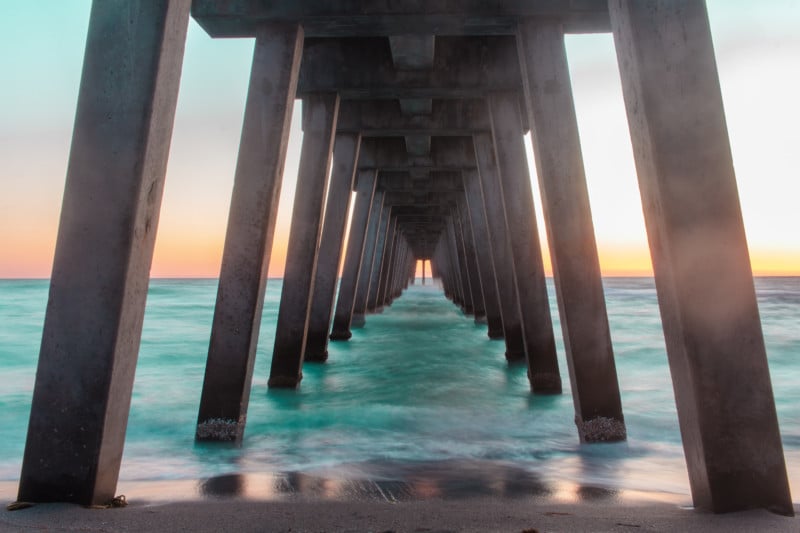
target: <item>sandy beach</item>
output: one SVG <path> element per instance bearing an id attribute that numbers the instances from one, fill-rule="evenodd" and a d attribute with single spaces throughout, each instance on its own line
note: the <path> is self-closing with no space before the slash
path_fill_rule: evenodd
<path id="1" fill-rule="evenodd" d="M 425 482 L 401 483 L 369 479 L 331 479 L 296 473 L 290 477 L 224 476 L 200 481 L 128 482 L 120 483 L 129 505 L 120 508 L 92 509 L 70 504 L 38 504 L 25 509 L 0 512 L 0 531 L 69 531 L 108 532 L 174 531 L 201 532 L 396 532 L 623 532 L 646 531 L 683 532 L 800 532 L 800 519 L 780 516 L 763 510 L 717 515 L 692 509 L 689 495 L 660 492 L 619 491 L 601 487 L 578 486 L 565 483 L 551 484 L 547 490 L 536 490 L 536 485 L 493 478 L 472 478 L 462 475 L 428 477 Z M 3 490 L 4 508 L 13 498 L 11 490 Z M 267 487 L 281 490 L 268 493 Z M 12 489 L 9 482 L 3 488 Z"/>
<path id="2" fill-rule="evenodd" d="M 721 515 L 708 514 L 666 503 L 632 502 L 585 502 L 577 504 L 550 503 L 516 499 L 501 499 L 480 497 L 454 501 L 434 500 L 397 502 L 295 501 L 251 501 L 232 499 L 163 503 L 133 502 L 125 508 L 100 510 L 65 504 L 42 504 L 18 511 L 3 511 L 0 526 L 1 531 L 79 531 L 100 532 L 179 531 L 205 532 L 234 531 L 238 533 L 255 532 L 482 532 L 632 532 L 636 531 L 715 532 L 800 531 L 800 519 L 783 517 L 759 510 Z"/>

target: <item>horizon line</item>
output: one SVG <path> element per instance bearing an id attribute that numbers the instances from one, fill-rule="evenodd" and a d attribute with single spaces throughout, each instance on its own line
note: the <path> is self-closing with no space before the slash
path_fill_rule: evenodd
<path id="1" fill-rule="evenodd" d="M 219 276 L 151 276 L 149 280 L 218 280 Z M 654 273 L 628 273 L 620 274 L 603 274 L 600 278 L 647 278 L 654 279 Z M 800 272 L 794 273 L 754 273 L 752 278 L 800 278 Z M 5 277 L 0 276 L 0 281 L 49 281 L 51 277 L 19 277 L 15 276 Z M 266 280 L 283 280 L 284 276 L 268 276 Z M 546 274 L 545 279 L 554 279 L 553 274 Z M 432 279 L 430 276 L 425 276 L 426 281 Z M 415 279 L 422 279 L 422 276 L 415 276 Z M 342 278 L 337 276 L 337 280 Z"/>

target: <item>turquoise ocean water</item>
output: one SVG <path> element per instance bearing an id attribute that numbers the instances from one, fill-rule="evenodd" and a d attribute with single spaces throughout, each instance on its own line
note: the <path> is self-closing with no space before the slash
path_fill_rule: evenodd
<path id="1" fill-rule="evenodd" d="M 241 446 L 195 445 L 193 439 L 217 284 L 216 280 L 155 280 L 151 282 L 119 486 L 119 491 L 165 499 L 191 498 L 206 494 L 270 497 L 291 491 L 336 497 L 362 489 L 347 480 L 368 480 L 377 495 L 390 500 L 407 495 L 457 496 L 462 493 L 515 494 L 539 493 L 564 498 L 614 494 L 646 494 L 688 502 L 688 486 L 653 280 L 638 278 L 606 278 L 604 282 L 629 440 L 623 444 L 581 445 L 577 437 L 560 329 L 556 329 L 565 394 L 555 397 L 532 397 L 523 367 L 506 365 L 503 342 L 488 340 L 485 326 L 476 325 L 449 302 L 438 287 L 414 285 L 380 315 L 371 315 L 349 342 L 330 343 L 328 364 L 305 364 L 302 384 L 298 391 L 268 391 L 267 380 L 282 281 L 269 280 L 245 437 Z M 0 497 L 13 501 L 20 469 L 49 282 L 0 279 Z M 756 284 L 794 501 L 800 496 L 800 278 L 761 278 Z M 552 315 L 559 328 L 552 283 L 549 279 Z"/>

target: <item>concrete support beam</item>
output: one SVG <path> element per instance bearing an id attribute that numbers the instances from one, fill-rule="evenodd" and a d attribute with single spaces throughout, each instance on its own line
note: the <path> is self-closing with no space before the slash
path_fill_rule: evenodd
<path id="1" fill-rule="evenodd" d="M 375 309 L 375 304 L 379 287 L 383 260 L 386 244 L 390 237 L 391 228 L 390 223 L 392 219 L 391 215 L 392 207 L 384 205 L 381 215 L 380 223 L 377 232 L 375 242 L 375 249 L 371 269 L 369 288 L 366 298 L 365 312 L 373 312 Z"/>
<path id="2" fill-rule="evenodd" d="M 369 0 L 358 2 L 332 2 L 328 0 L 298 1 L 228 0 L 194 0 L 192 12 L 194 17 L 212 37 L 250 37 L 261 22 L 269 20 L 302 23 L 310 36 L 319 37 L 393 35 L 486 35 L 513 34 L 519 17 L 544 17 L 561 21 L 570 32 L 609 32 L 607 0 L 585 0 L 565 2 L 561 0 L 522 2 L 518 0 L 451 0 L 447 2 L 388 2 L 384 0 Z"/>
<path id="3" fill-rule="evenodd" d="M 477 131 L 491 131 L 485 104 L 482 99 L 465 100 L 451 99 L 434 101 L 429 99 L 417 100 L 400 99 L 399 103 L 395 100 L 351 100 L 341 102 L 340 119 L 337 124 L 337 132 L 361 133 L 365 137 L 395 137 L 425 133 L 433 134 L 438 137 L 449 136 L 468 136 Z M 418 101 L 428 102 L 427 107 L 409 104 Z"/>
<path id="4" fill-rule="evenodd" d="M 365 321 L 366 307 L 372 281 L 373 268 L 378 242 L 379 231 L 384 217 L 384 192 L 376 191 L 373 199 L 365 243 L 363 258 L 359 266 L 359 273 L 355 299 L 351 322 L 351 327 L 364 327 Z"/>
<path id="5" fill-rule="evenodd" d="M 446 231 L 441 234 L 439 242 L 437 244 L 433 262 L 436 266 L 437 273 L 441 278 L 445 295 L 448 299 L 457 304 L 456 299 L 455 290 L 450 262 L 449 244 L 447 242 L 447 233 Z"/>
<path id="6" fill-rule="evenodd" d="M 334 317 L 332 330 L 330 336 L 330 340 L 348 340 L 352 335 L 350 328 L 355 303 L 356 289 L 360 280 L 359 274 L 360 266 L 364 257 L 371 211 L 375 189 L 377 171 L 366 171 L 359 176 L 356 187 L 357 191 L 347 247 Z"/>
<path id="7" fill-rule="evenodd" d="M 95 2 L 92 7 L 68 169 L 26 444 L 17 499 L 34 502 L 71 502 L 86 505 L 103 504 L 115 496 L 141 333 L 148 282 L 174 118 L 189 13 L 190 1 L 154 0 L 150 2 Z"/>
<path id="8" fill-rule="evenodd" d="M 446 234 L 443 234 L 442 247 L 441 253 L 442 257 L 441 263 L 444 276 L 447 282 L 447 289 L 446 294 L 455 305 L 461 306 L 461 301 L 459 296 L 456 276 L 456 272 L 453 265 L 453 258 L 450 251 L 449 238 Z"/>
<path id="9" fill-rule="evenodd" d="M 266 27 L 256 41 L 232 196 L 207 362 L 198 418 L 196 440 L 241 440 L 244 431 L 267 276 L 300 60 L 302 55 L 303 33 L 299 27 Z"/>
<path id="10" fill-rule="evenodd" d="M 493 93 L 488 98 L 498 170 L 501 177 L 503 199 L 506 212 L 506 226 L 509 232 L 515 277 L 519 296 L 519 308 L 532 391 L 538 394 L 561 394 L 561 380 L 556 356 L 555 343 L 549 307 L 529 173 L 524 147 L 517 94 L 511 93 Z M 512 223 L 514 228 L 526 228 L 522 231 L 511 231 Z"/>
<path id="11" fill-rule="evenodd" d="M 371 298 L 368 302 L 367 310 L 370 312 L 379 313 L 383 311 L 383 297 L 385 293 L 393 253 L 394 253 L 395 242 L 397 235 L 397 218 L 392 216 L 387 227 L 383 249 L 380 259 L 380 266 L 378 270 L 377 289 L 374 293 L 371 290 Z"/>
<path id="12" fill-rule="evenodd" d="M 395 68 L 399 70 L 430 70 L 434 65 L 435 35 L 421 35 L 405 34 L 407 35 L 389 35 L 390 50 Z M 411 156 L 422 156 L 430 154 L 431 144 L 431 135 L 414 134 L 405 136 L 406 149 Z M 401 109 L 406 112 L 430 114 L 432 110 L 432 99 L 401 99 Z"/>
<path id="13" fill-rule="evenodd" d="M 414 252 L 410 244 L 409 244 L 407 272 L 407 277 L 403 285 L 404 290 L 408 288 L 409 284 L 413 284 L 416 276 L 416 267 L 417 257 Z M 430 253 L 426 253 L 425 257 L 429 257 Z M 423 267 L 424 269 L 424 262 Z"/>
<path id="14" fill-rule="evenodd" d="M 345 99 L 392 99 L 477 98 L 489 91 L 516 90 L 520 87 L 519 66 L 516 61 L 515 42 L 513 36 L 438 36 L 436 42 L 436 54 L 432 69 L 418 70 L 399 69 L 395 67 L 388 41 L 385 37 L 350 39 L 307 39 L 298 87 L 298 94 L 337 91 Z"/>
<path id="15" fill-rule="evenodd" d="M 614 360 L 594 231 L 562 30 L 558 25 L 528 21 L 520 26 L 519 39 L 520 63 L 524 76 L 534 152 L 547 229 L 558 302 L 579 436 L 582 442 L 620 441 L 626 439 L 626 433 Z"/>
<path id="16" fill-rule="evenodd" d="M 475 321 L 477 323 L 486 323 L 486 315 L 482 285 L 482 281 L 478 269 L 473 231 L 469 217 L 468 209 L 466 205 L 466 201 L 462 197 L 462 202 L 458 209 L 460 232 L 463 241 L 466 266 L 470 282 Z"/>
<path id="17" fill-rule="evenodd" d="M 399 227 L 396 227 L 394 241 L 391 254 L 388 257 L 388 266 L 385 286 L 383 292 L 379 294 L 378 306 L 382 308 L 390 304 L 391 296 L 393 288 L 394 278 L 399 255 L 402 253 L 402 235 Z"/>
<path id="18" fill-rule="evenodd" d="M 403 35 L 389 35 L 389 41 L 392 58 L 395 68 L 402 70 L 409 70 L 428 69 L 433 68 L 435 48 L 435 39 L 434 35 L 425 35 L 405 34 Z"/>
<path id="19" fill-rule="evenodd" d="M 269 388 L 296 388 L 302 378 L 302 365 L 306 342 L 317 263 L 322 222 L 322 215 L 327 188 L 339 102 L 339 97 L 335 92 L 308 96 L 303 100 L 304 110 L 304 132 L 286 261 L 269 382 Z"/>
<path id="20" fill-rule="evenodd" d="M 460 172 L 424 172 L 420 174 L 408 171 L 394 172 L 384 170 L 379 173 L 378 186 L 381 190 L 396 192 L 407 192 L 419 195 L 426 193 L 460 193 L 464 190 Z M 460 194 L 452 198 L 461 198 Z"/>
<path id="21" fill-rule="evenodd" d="M 409 281 L 409 273 L 411 261 L 412 262 L 410 248 L 407 240 L 404 236 L 402 243 L 402 252 L 399 260 L 397 264 L 397 268 L 395 276 L 393 289 L 390 300 L 390 305 L 393 300 L 401 295 L 404 288 L 406 288 Z"/>
<path id="22" fill-rule="evenodd" d="M 328 357 L 327 344 L 332 314 L 346 223 L 350 204 L 351 193 L 355 180 L 360 138 L 359 134 L 346 134 L 338 133 L 335 138 L 332 167 L 324 221 L 319 247 L 316 275 L 304 357 L 305 361 L 325 362 Z"/>
<path id="23" fill-rule="evenodd" d="M 440 278 L 446 298 L 453 300 L 452 296 L 452 292 L 449 280 L 449 274 L 445 258 L 443 254 L 443 245 L 444 235 L 442 235 L 437 243 L 434 253 L 432 256 L 432 269 L 436 272 L 436 276 Z"/>
<path id="24" fill-rule="evenodd" d="M 429 98 L 401 98 L 399 101 L 402 113 L 408 115 L 430 115 L 433 111 L 433 100 Z"/>
<path id="25" fill-rule="evenodd" d="M 446 229 L 445 243 L 447 248 L 446 253 L 448 269 L 449 269 L 453 296 L 453 301 L 463 311 L 465 304 L 465 297 L 463 285 L 463 281 L 461 278 L 460 266 L 454 240 L 454 235 L 450 221 Z"/>
<path id="26" fill-rule="evenodd" d="M 464 169 L 475 168 L 475 163 L 472 148 L 468 138 L 454 137 L 432 137 L 430 155 L 414 156 L 409 155 L 404 138 L 382 137 L 375 138 L 363 139 L 359 162 L 359 169 L 378 169 L 382 172 L 401 171 L 415 171 L 420 172 L 443 171 L 458 172 Z"/>
<path id="27" fill-rule="evenodd" d="M 440 235 L 440 241 L 438 245 L 440 249 L 440 262 L 446 284 L 446 288 L 445 292 L 447 297 L 460 308 L 463 300 L 460 296 L 457 284 L 456 273 L 453 263 L 454 257 L 451 248 L 451 241 L 449 236 L 449 232 L 447 228 L 447 223 L 446 221 L 444 227 Z"/>
<path id="28" fill-rule="evenodd" d="M 785 465 L 738 196 L 706 6 L 702 0 L 636 1 L 610 0 L 610 10 L 655 276 L 664 331 L 694 505 L 720 513 L 760 507 L 785 515 L 793 515 Z"/>
<path id="29" fill-rule="evenodd" d="M 463 175 L 466 205 L 469 215 L 475 246 L 475 251 L 484 299 L 484 303 L 489 339 L 503 339 L 503 324 L 501 316 L 497 290 L 497 283 L 495 277 L 492 250 L 484 208 L 483 194 L 481 190 L 480 178 L 477 171 L 465 171 Z"/>
<path id="30" fill-rule="evenodd" d="M 398 250 L 397 257 L 393 265 L 392 275 L 390 279 L 390 284 L 387 288 L 387 292 L 385 305 L 390 306 L 394 299 L 398 296 L 401 289 L 397 281 L 405 277 L 405 270 L 407 247 L 407 241 L 401 229 L 400 234 L 400 240 L 398 246 Z"/>
<path id="31" fill-rule="evenodd" d="M 449 255 L 448 260 L 451 270 L 451 276 L 453 280 L 454 290 L 454 300 L 465 314 L 471 311 L 471 301 L 464 278 L 464 271 L 462 268 L 462 260 L 460 254 L 452 216 L 448 216 L 446 224 L 446 241 Z"/>
<path id="32" fill-rule="evenodd" d="M 458 255 L 458 260 L 464 298 L 464 311 L 466 315 L 474 316 L 476 307 L 475 300 L 475 283 L 472 279 L 468 263 L 468 256 L 466 248 L 465 238 L 462 229 L 460 211 L 456 205 L 451 212 L 450 221 L 456 246 L 456 252 Z"/>
<path id="33" fill-rule="evenodd" d="M 519 306 L 509 234 L 506 225 L 506 217 L 503 197 L 492 138 L 490 134 L 479 133 L 474 136 L 475 159 L 477 163 L 490 244 L 490 251 L 494 266 L 496 287 L 500 308 L 504 338 L 506 346 L 506 359 L 510 362 L 525 361 L 525 352 Z"/>
<path id="34" fill-rule="evenodd" d="M 405 135 L 404 139 L 405 141 L 407 153 L 411 156 L 425 156 L 430 154 L 431 148 L 431 136 L 415 134 L 413 135 Z"/>

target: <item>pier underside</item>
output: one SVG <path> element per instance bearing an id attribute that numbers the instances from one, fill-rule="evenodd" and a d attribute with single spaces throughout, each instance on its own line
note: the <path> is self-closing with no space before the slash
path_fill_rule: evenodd
<path id="1" fill-rule="evenodd" d="M 626 433 L 564 45 L 565 32 L 612 32 L 615 40 L 689 478 L 695 505 L 718 513 L 760 507 L 782 514 L 793 513 L 704 0 L 457 1 L 185 0 L 97 2 L 93 6 L 29 431 L 19 489 L 19 500 L 102 504 L 114 496 L 122 453 L 189 15 L 211 36 L 256 39 L 196 435 L 197 440 L 241 442 L 244 432 L 293 103 L 301 99 L 304 136 L 268 387 L 294 389 L 301 385 L 304 364 L 325 362 L 329 340 L 341 342 L 400 297 L 414 279 L 418 261 L 429 261 L 437 286 L 492 339 L 502 340 L 508 364 L 525 364 L 532 395 L 559 395 L 563 389 L 523 135 L 530 133 L 550 250 L 561 330 L 579 440 L 584 444 L 625 440 Z"/>

